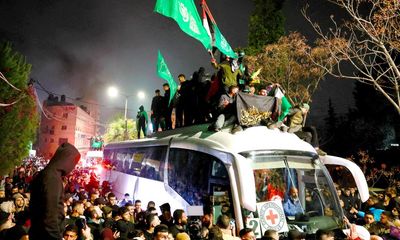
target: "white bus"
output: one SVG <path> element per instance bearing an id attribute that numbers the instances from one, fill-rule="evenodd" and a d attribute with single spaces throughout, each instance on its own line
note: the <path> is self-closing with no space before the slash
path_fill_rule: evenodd
<path id="1" fill-rule="evenodd" d="M 272 228 L 281 232 L 295 228 L 311 233 L 319 229 L 343 229 L 343 212 L 331 178 L 324 164 L 334 164 L 346 166 L 353 175 L 363 202 L 367 200 L 369 196 L 366 180 L 360 169 L 354 163 L 337 157 L 329 156 L 319 157 L 314 148 L 293 134 L 269 129 L 263 126 L 247 128 L 243 131 L 232 134 L 228 131 L 208 132 L 206 124 L 162 132 L 160 132 L 149 138 L 140 140 L 111 143 L 104 147 L 104 161 L 112 165 L 112 170 L 103 171 L 102 180 L 110 181 L 114 193 L 119 197 L 127 193 L 146 204 L 150 200 L 155 202 L 157 206 L 167 202 L 171 205 L 171 209 L 183 209 L 190 215 L 197 215 L 192 212 L 206 206 L 212 207 L 215 219 L 222 212 L 229 214 L 234 221 L 237 230 L 247 227 L 253 228 L 259 238 L 265 229 Z M 282 215 L 282 202 L 287 198 L 290 187 L 297 187 L 302 210 L 300 214 L 293 216 Z M 271 203 L 278 203 L 281 209 L 264 210 Z"/>

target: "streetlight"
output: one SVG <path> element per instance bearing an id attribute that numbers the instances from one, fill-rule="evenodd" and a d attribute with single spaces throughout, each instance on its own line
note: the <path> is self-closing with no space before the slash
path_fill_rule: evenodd
<path id="1" fill-rule="evenodd" d="M 125 125 L 124 136 L 124 140 L 126 140 L 128 136 L 127 123 L 127 113 L 128 97 L 130 97 L 130 96 L 119 92 L 117 88 L 113 86 L 108 88 L 108 95 L 113 98 L 119 95 L 121 95 L 125 97 L 125 101 L 124 116 Z"/>
<path id="2" fill-rule="evenodd" d="M 128 95 L 119 91 L 116 87 L 112 86 L 110 87 L 109 87 L 107 91 L 109 96 L 114 98 L 120 95 L 125 97 L 125 102 L 124 115 L 125 127 L 124 140 L 126 140 L 128 136 L 127 123 L 127 112 L 128 102 L 128 98 L 134 96 L 132 95 Z M 142 90 L 137 93 L 137 97 L 141 100 L 145 99 L 145 94 Z"/>
<path id="3" fill-rule="evenodd" d="M 137 95 L 137 97 L 141 100 L 145 99 L 145 93 L 143 91 L 139 91 Z"/>

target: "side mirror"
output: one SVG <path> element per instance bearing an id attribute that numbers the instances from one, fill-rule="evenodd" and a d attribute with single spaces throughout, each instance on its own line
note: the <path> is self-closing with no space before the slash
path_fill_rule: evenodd
<path id="1" fill-rule="evenodd" d="M 345 167 L 350 171 L 354 179 L 360 195 L 360 198 L 362 202 L 366 202 L 368 200 L 369 196 L 369 191 L 367 182 L 363 172 L 362 171 L 354 162 L 349 161 L 349 160 L 334 156 L 327 155 L 325 156 L 320 156 L 320 160 L 326 165 L 337 165 Z"/>

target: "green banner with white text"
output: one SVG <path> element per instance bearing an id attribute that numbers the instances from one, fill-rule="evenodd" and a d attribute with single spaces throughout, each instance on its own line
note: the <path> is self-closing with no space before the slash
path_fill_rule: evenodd
<path id="1" fill-rule="evenodd" d="M 211 40 L 207 32 L 202 24 L 201 20 L 193 0 L 157 0 L 156 5 L 154 11 L 163 15 L 171 18 L 175 20 L 183 32 L 196 39 L 200 41 L 206 49 L 211 49 Z"/>

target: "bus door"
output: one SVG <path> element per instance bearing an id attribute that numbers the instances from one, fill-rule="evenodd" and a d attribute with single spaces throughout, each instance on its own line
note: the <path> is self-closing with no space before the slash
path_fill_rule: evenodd
<path id="1" fill-rule="evenodd" d="M 202 212 L 192 213 L 188 212 L 188 215 L 195 215 L 199 216 L 205 213 L 213 213 L 213 222 L 215 223 L 217 218 L 222 214 L 229 215 L 233 221 L 234 215 L 232 197 L 229 177 L 227 168 L 221 160 L 213 155 L 206 153 L 189 149 L 175 148 L 170 148 L 169 153 L 167 169 L 167 185 L 173 193 L 185 203 L 186 207 L 195 206 L 202 206 Z M 227 154 L 223 153 L 226 159 Z"/>

